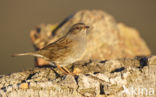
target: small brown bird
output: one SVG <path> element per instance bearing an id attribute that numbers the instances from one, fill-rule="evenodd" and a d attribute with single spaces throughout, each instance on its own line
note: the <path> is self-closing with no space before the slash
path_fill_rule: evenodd
<path id="1" fill-rule="evenodd" d="M 83 23 L 78 23 L 74 25 L 73 25 L 69 31 L 67 32 L 68 33 L 56 41 L 37 51 L 33 52 L 24 53 L 12 55 L 15 56 L 21 56 L 28 55 L 42 58 L 49 62 L 51 63 L 49 64 L 54 64 L 63 72 L 67 74 L 70 73 L 69 70 L 64 67 L 65 66 L 70 64 L 78 60 L 78 58 L 82 55 L 86 48 L 87 40 L 86 33 L 89 26 L 87 26 Z M 61 68 L 62 66 L 63 68 L 63 69 Z"/>

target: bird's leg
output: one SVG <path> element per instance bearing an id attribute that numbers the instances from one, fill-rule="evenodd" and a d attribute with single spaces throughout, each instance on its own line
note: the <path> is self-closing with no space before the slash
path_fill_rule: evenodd
<path id="1" fill-rule="evenodd" d="M 65 70 L 60 67 L 60 65 L 56 64 L 56 65 L 58 68 L 59 69 L 65 74 L 69 74 L 69 73 L 65 71 Z"/>
<path id="2" fill-rule="evenodd" d="M 67 73 L 71 73 L 66 67 L 62 67 Z"/>
<path id="3" fill-rule="evenodd" d="M 55 64 L 59 70 L 60 69 L 64 74 L 70 74 L 74 76 L 75 75 L 77 74 L 73 74 L 75 73 L 69 71 L 66 67 L 61 67 L 60 65 L 56 64 Z M 54 64 L 50 62 L 50 65 L 54 65 Z"/>
<path id="4" fill-rule="evenodd" d="M 71 73 L 66 67 L 62 67 L 67 73 L 73 75 L 74 76 L 79 74 L 78 70 L 79 71 L 81 70 L 78 69 L 74 69 L 73 73 L 72 71 Z"/>
<path id="5" fill-rule="evenodd" d="M 63 69 L 62 69 L 60 65 L 56 64 L 55 65 L 56 67 L 57 65 L 57 68 L 61 70 L 64 74 L 69 74 Z M 54 66 L 54 64 L 55 63 L 50 62 L 48 63 L 52 66 Z"/>

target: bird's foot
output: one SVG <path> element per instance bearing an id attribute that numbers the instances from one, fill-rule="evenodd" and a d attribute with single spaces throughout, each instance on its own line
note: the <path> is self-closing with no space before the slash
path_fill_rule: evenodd
<path id="1" fill-rule="evenodd" d="M 74 68 L 73 72 L 71 72 L 65 67 L 61 67 L 69 74 L 75 76 L 80 74 L 81 70 L 78 68 Z"/>

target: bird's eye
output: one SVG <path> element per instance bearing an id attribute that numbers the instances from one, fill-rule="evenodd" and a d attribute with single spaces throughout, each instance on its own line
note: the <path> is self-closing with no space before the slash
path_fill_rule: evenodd
<path id="1" fill-rule="evenodd" d="M 74 28 L 77 29 L 79 29 L 79 27 Z"/>

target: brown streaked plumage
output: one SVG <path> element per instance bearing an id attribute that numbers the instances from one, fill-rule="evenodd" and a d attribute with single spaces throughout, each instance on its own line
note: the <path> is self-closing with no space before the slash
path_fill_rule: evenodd
<path id="1" fill-rule="evenodd" d="M 33 56 L 40 57 L 50 62 L 55 64 L 61 69 L 63 69 L 59 67 L 62 66 L 68 65 L 78 60 L 78 58 L 82 55 L 85 50 L 87 41 L 86 32 L 89 27 L 90 26 L 87 26 L 83 23 L 78 23 L 74 25 L 73 25 L 66 35 L 65 35 L 61 38 L 54 42 L 39 50 L 38 51 L 25 53 L 20 54 L 16 54 L 13 56 L 18 56 L 29 55 Z"/>

